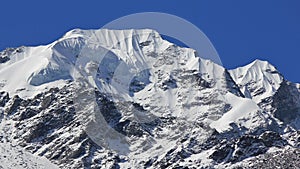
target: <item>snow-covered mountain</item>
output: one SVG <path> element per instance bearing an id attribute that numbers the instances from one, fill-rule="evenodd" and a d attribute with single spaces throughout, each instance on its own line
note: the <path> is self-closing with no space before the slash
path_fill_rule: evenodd
<path id="1" fill-rule="evenodd" d="M 280 85 L 283 81 L 284 80 L 282 75 L 277 71 L 275 67 L 266 61 L 255 60 L 255 61 L 246 66 L 237 68 L 233 70 L 230 70 L 231 75 L 234 80 L 239 86 L 245 97 L 249 98 L 253 100 L 257 103 L 261 102 L 262 99 L 269 97 L 274 95 L 280 86 Z"/>
<path id="2" fill-rule="evenodd" d="M 0 53 L 0 126 L 0 139 L 2 145 L 12 146 L 37 158 L 48 158 L 38 168 L 54 165 L 61 168 L 193 168 L 253 167 L 264 164 L 267 168 L 277 164 L 278 159 L 261 162 L 264 156 L 271 157 L 273 152 L 279 154 L 284 158 L 290 157 L 299 160 L 299 144 L 300 86 L 287 81 L 269 62 L 257 60 L 250 64 L 230 71 L 211 61 L 200 58 L 195 50 L 177 46 L 161 38 L 158 32 L 149 29 L 133 30 L 85 30 L 75 29 L 67 33 L 61 38 L 46 46 L 10 48 Z M 39 164 L 28 158 L 19 162 L 31 166 Z M 299 163 L 295 162 L 290 167 L 299 167 Z"/>

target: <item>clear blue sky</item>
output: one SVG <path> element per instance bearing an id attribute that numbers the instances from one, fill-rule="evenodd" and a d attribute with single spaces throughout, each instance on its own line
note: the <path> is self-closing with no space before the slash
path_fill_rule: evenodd
<path id="1" fill-rule="evenodd" d="M 11 0 L 6 2 L 0 1 L 0 50 L 10 47 L 15 47 L 23 45 L 31 45 L 47 44 L 59 38 L 67 31 L 74 28 L 81 28 L 85 29 L 98 28 L 113 20 L 126 15 L 139 12 L 163 12 L 173 14 L 183 18 L 191 22 L 197 26 L 207 35 L 214 45 L 218 52 L 225 67 L 230 69 L 246 64 L 257 58 L 268 61 L 275 65 L 286 78 L 294 82 L 300 82 L 299 76 L 300 70 L 300 0 L 250 0 L 246 1 L 236 0 L 176 0 L 172 1 L 154 0 L 149 1 L 133 0 L 110 0 L 106 1 L 94 0 L 81 1 L 55 0 L 48 1 L 34 0 L 21 1 Z"/>

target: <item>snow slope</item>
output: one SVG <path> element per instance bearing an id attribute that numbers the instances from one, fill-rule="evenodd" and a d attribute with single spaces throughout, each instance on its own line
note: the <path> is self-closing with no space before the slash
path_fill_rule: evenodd
<path id="1" fill-rule="evenodd" d="M 44 157 L 39 157 L 32 154 L 15 145 L 15 146 L 12 145 L 8 143 L 0 143 L 0 168 L 7 169 L 54 169 L 58 169 L 59 167 L 53 164 L 47 159 Z"/>
<path id="2" fill-rule="evenodd" d="M 225 98 L 232 107 L 233 108 L 226 113 L 221 117 L 221 118 L 216 121 L 212 122 L 210 126 L 220 132 L 227 130 L 230 126 L 230 123 L 234 123 L 238 125 L 240 127 L 245 127 L 248 129 L 252 129 L 258 126 L 262 126 L 267 122 L 262 119 L 266 118 L 260 116 L 263 115 L 262 111 L 257 104 L 250 99 L 246 98 L 242 99 L 230 93 L 225 94 Z"/>

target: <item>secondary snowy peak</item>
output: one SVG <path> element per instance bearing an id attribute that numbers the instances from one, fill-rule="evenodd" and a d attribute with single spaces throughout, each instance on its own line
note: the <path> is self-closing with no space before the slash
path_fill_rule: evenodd
<path id="1" fill-rule="evenodd" d="M 251 63 L 245 66 L 237 68 L 233 70 L 229 70 L 230 73 L 235 82 L 238 84 L 241 90 L 245 96 L 246 97 L 251 99 L 258 103 L 263 99 L 274 95 L 277 90 L 284 79 L 283 77 L 274 66 L 267 62 L 267 61 L 256 60 Z"/>

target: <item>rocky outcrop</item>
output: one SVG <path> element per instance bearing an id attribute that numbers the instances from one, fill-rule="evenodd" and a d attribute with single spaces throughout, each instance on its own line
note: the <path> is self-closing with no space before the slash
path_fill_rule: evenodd
<path id="1" fill-rule="evenodd" d="M 295 120 L 296 119 L 300 116 L 300 94 L 295 84 L 293 84 L 287 81 L 285 81 L 281 83 L 280 87 L 276 93 L 273 98 L 272 106 L 274 109 L 274 116 L 280 120 L 288 124 Z"/>
<path id="2" fill-rule="evenodd" d="M 256 156 L 262 154 L 266 153 L 270 147 L 277 147 L 281 148 L 287 145 L 288 145 L 288 141 L 281 137 L 279 133 L 274 132 L 270 131 L 266 131 L 259 135 L 244 135 L 235 139 L 229 140 L 224 143 L 219 144 L 215 147 L 216 149 L 210 156 L 210 158 L 219 163 L 224 162 L 228 162 L 235 163 L 243 160 L 247 158 Z"/>
<path id="3" fill-rule="evenodd" d="M 0 107 L 4 107 L 5 105 L 9 100 L 9 94 L 6 92 L 2 91 L 1 93 L 0 91 Z"/>

